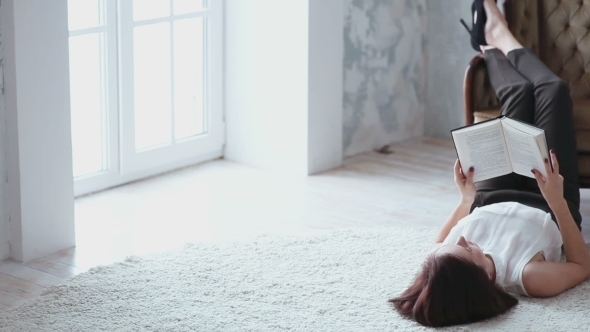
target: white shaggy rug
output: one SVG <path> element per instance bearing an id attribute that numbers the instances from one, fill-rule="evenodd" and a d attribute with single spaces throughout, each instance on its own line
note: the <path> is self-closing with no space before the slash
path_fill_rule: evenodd
<path id="1" fill-rule="evenodd" d="M 0 331 L 337 331 L 419 331 L 428 330 L 398 316 L 387 303 L 388 299 L 400 293 L 410 282 L 430 246 L 435 229 L 392 228 L 344 230 L 306 238 L 263 236 L 251 242 L 189 245 L 180 250 L 141 258 L 133 257 L 121 263 L 92 269 L 60 285 L 49 288 L 39 297 L 0 316 Z M 585 283 L 553 299 L 520 299 L 520 304 L 506 315 L 485 322 L 444 329 L 446 331 L 588 331 L 590 324 L 590 282 Z"/>

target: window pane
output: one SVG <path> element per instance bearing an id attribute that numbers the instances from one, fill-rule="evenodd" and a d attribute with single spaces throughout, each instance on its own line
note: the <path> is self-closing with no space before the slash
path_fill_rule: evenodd
<path id="1" fill-rule="evenodd" d="M 68 0 L 68 22 L 70 31 L 81 29 L 91 28 L 103 25 L 101 10 L 101 8 L 104 8 L 103 4 L 103 0 Z"/>
<path id="2" fill-rule="evenodd" d="M 203 133 L 204 90 L 204 57 L 203 18 L 192 18 L 190 19 L 185 19 L 174 22 L 174 68 L 175 134 L 177 139 L 185 138 Z"/>
<path id="3" fill-rule="evenodd" d="M 173 1 L 174 11 L 174 15 L 178 15 L 196 12 L 205 8 L 204 0 L 175 0 Z"/>
<path id="4" fill-rule="evenodd" d="M 101 63 L 104 53 L 101 47 L 101 34 L 96 33 L 80 36 L 70 37 L 69 41 L 70 47 L 70 88 L 72 132 L 73 163 L 74 177 L 89 174 L 103 170 L 103 145 L 105 134 L 103 123 L 105 112 L 105 103 L 103 97 L 104 88 L 106 83 L 101 74 L 103 70 Z"/>
<path id="5" fill-rule="evenodd" d="M 134 21 L 138 21 L 151 19 L 165 17 L 170 15 L 170 0 L 133 0 L 133 17 Z"/>
<path id="6" fill-rule="evenodd" d="M 134 28 L 134 97 L 135 107 L 134 111 L 135 123 L 135 149 L 141 149 L 171 142 L 171 66 L 170 23 L 164 21 L 163 23 L 151 24 Z"/>

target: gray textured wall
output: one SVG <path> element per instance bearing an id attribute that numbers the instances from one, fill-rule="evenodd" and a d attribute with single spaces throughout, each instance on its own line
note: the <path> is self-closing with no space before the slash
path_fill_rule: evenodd
<path id="1" fill-rule="evenodd" d="M 343 148 L 346 156 L 382 147 L 383 145 L 413 137 L 422 136 L 424 132 L 424 115 L 426 104 L 426 53 L 424 48 L 426 37 L 426 0 L 345 0 L 344 41 L 345 45 L 344 62 L 344 114 Z"/>
<path id="2" fill-rule="evenodd" d="M 346 156 L 374 149 L 386 144 L 417 136 L 450 137 L 450 130 L 463 125 L 463 77 L 467 65 L 476 53 L 470 46 L 469 35 L 459 22 L 460 17 L 470 22 L 472 0 L 345 0 L 344 55 L 344 114 L 343 149 Z"/>
<path id="3" fill-rule="evenodd" d="M 459 21 L 462 17 L 469 24 L 471 15 L 470 11 L 472 0 L 427 0 L 427 73 L 426 78 L 427 82 L 425 128 L 425 135 L 429 136 L 450 138 L 450 130 L 463 125 L 463 78 L 468 63 L 477 53 L 470 47 L 470 37 Z M 499 7 L 502 9 L 503 0 L 498 0 Z"/>
<path id="4" fill-rule="evenodd" d="M 462 92 L 464 72 L 469 61 L 477 54 L 471 47 L 469 41 L 469 36 L 463 26 L 458 22 L 461 17 L 469 23 L 471 0 L 428 0 L 427 7 L 427 81 L 425 131 L 425 136 L 446 137 L 450 138 L 450 130 L 462 125 L 463 117 L 463 103 Z"/>
<path id="5" fill-rule="evenodd" d="M 9 246 L 9 235 L 10 233 L 7 209 L 7 189 L 6 182 L 4 181 L 6 174 L 6 129 L 5 114 L 6 110 L 4 96 L 4 83 L 3 44 L 2 19 L 0 14 L 0 259 L 8 257 L 10 249 Z M 0 1 L 0 10 L 4 10 Z"/>

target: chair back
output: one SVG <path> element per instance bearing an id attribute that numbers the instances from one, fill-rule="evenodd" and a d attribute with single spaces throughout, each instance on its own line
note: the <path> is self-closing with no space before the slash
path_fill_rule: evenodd
<path id="1" fill-rule="evenodd" d="M 504 5 L 505 16 L 511 31 L 523 46 L 532 48 L 537 55 L 552 71 L 569 84 L 572 97 L 576 99 L 590 99 L 590 0 L 505 0 Z"/>

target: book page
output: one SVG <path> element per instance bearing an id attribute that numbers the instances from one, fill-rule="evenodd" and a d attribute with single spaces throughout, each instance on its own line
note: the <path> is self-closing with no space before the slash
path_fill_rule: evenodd
<path id="1" fill-rule="evenodd" d="M 505 137 L 512 164 L 513 171 L 518 174 L 532 178 L 535 178 L 531 171 L 533 168 L 539 170 L 546 177 L 546 173 L 544 163 L 544 157 L 540 147 L 535 136 L 515 128 L 510 124 L 504 123 L 504 129 Z M 544 135 L 544 132 L 540 131 L 539 135 Z"/>
<path id="2" fill-rule="evenodd" d="M 475 169 L 474 183 L 495 177 L 511 173 L 512 169 L 504 139 L 502 127 L 500 121 L 491 121 L 478 126 L 469 127 L 452 132 L 458 156 L 465 174 L 472 165 Z"/>
<path id="3" fill-rule="evenodd" d="M 533 136 L 537 136 L 543 134 L 544 134 L 544 130 L 543 130 L 532 125 L 528 123 L 523 122 L 506 117 L 503 117 L 501 120 L 503 125 L 509 125 L 513 128 L 525 133 L 529 134 Z"/>
<path id="4" fill-rule="evenodd" d="M 541 152 L 542 156 L 543 159 L 548 158 L 549 158 L 549 150 L 547 146 L 546 138 L 544 132 L 542 133 L 544 134 L 535 137 L 536 140 Z"/>

